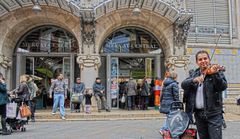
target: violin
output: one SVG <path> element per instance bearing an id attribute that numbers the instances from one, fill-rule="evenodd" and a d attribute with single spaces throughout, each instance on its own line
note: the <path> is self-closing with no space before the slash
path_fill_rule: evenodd
<path id="1" fill-rule="evenodd" d="M 227 69 L 223 66 L 218 64 L 212 64 L 210 65 L 209 66 L 209 67 L 205 69 L 202 73 L 204 74 L 202 75 L 210 75 L 215 73 L 219 71 L 225 72 L 226 70 Z"/>

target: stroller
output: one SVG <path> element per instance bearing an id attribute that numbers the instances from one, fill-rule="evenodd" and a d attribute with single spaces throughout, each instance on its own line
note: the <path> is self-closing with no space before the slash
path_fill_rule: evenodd
<path id="1" fill-rule="evenodd" d="M 21 98 L 11 98 L 11 103 L 7 104 L 7 117 L 6 122 L 9 127 L 9 129 L 12 133 L 14 129 L 15 130 L 19 130 L 23 132 L 27 131 L 26 130 L 25 126 L 28 122 L 28 118 L 26 117 L 21 117 L 20 110 L 21 105 L 22 107 L 23 101 Z"/>

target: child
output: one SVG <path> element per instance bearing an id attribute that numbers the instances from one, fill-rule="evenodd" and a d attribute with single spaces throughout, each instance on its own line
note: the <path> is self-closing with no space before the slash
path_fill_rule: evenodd
<path id="1" fill-rule="evenodd" d="M 93 91 L 92 89 L 87 89 L 86 91 L 85 98 L 85 102 L 86 114 L 90 114 L 91 112 L 91 99 Z"/>

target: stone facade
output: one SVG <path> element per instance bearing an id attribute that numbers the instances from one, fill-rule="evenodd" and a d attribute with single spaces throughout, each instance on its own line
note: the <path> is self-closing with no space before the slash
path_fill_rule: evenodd
<path id="1" fill-rule="evenodd" d="M 138 1 L 132 0 L 121 0 L 99 1 L 100 4 L 87 7 L 82 7 L 71 1 L 61 0 L 57 2 L 50 0 L 42 1 L 40 0 L 39 3 L 42 9 L 40 13 L 37 14 L 32 12 L 33 2 L 29 0 L 23 0 L 19 1 L 13 0 L 3 0 L 0 4 L 0 53 L 3 54 L 1 70 L 10 80 L 13 68 L 11 68 L 11 60 L 18 42 L 24 34 L 36 27 L 44 25 L 54 25 L 65 29 L 73 34 L 77 39 L 79 47 L 79 54 L 77 60 L 82 72 L 81 73 L 83 80 L 89 88 L 97 75 L 98 77 L 98 68 L 101 63 L 99 56 L 99 53 L 102 45 L 107 37 L 113 32 L 121 28 L 128 27 L 138 27 L 144 29 L 153 34 L 162 46 L 163 53 L 166 60 L 166 64 L 170 64 L 174 70 L 174 68 L 182 68 L 187 66 L 186 43 L 186 35 L 183 34 L 189 30 L 185 28 L 185 24 L 191 17 L 191 15 L 185 12 L 183 6 L 176 1 L 170 1 L 142 0 Z M 141 12 L 139 16 L 133 16 L 132 11 L 136 4 L 137 1 L 140 6 Z M 175 45 L 180 44 L 179 39 L 181 39 L 181 45 Z M 174 31 L 178 29 L 178 33 Z M 91 75 L 90 77 L 85 75 Z"/>

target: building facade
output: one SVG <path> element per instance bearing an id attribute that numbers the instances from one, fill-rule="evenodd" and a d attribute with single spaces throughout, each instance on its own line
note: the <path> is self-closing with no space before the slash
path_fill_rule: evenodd
<path id="1" fill-rule="evenodd" d="M 76 77 L 81 77 L 87 87 L 91 87 L 96 77 L 100 76 L 107 88 L 107 92 L 108 101 L 116 97 L 118 87 L 116 83 L 119 79 L 132 77 L 139 79 L 145 76 L 149 78 L 158 77 L 162 78 L 166 69 L 166 65 L 172 70 L 178 71 L 180 81 L 187 76 L 188 70 L 195 67 L 194 53 L 200 49 L 205 49 L 210 52 L 214 52 L 214 46 L 218 45 L 212 62 L 222 64 L 227 67 L 226 73 L 230 84 L 236 88 L 239 84 L 239 76 L 237 72 L 238 63 L 234 62 L 239 60 L 239 40 L 238 36 L 239 22 L 239 2 L 236 0 L 204 0 L 204 2 L 196 0 L 83 0 L 38 0 L 34 1 L 30 0 L 1 0 L 0 5 L 0 51 L 1 55 L 0 64 L 0 71 L 5 74 L 9 85 L 9 89 L 15 88 L 19 82 L 19 76 L 23 74 L 29 74 L 42 77 L 44 79 L 40 82 L 47 87 L 57 73 L 63 73 L 70 88 Z M 41 8 L 41 12 L 34 12 L 32 8 L 38 4 Z"/>

